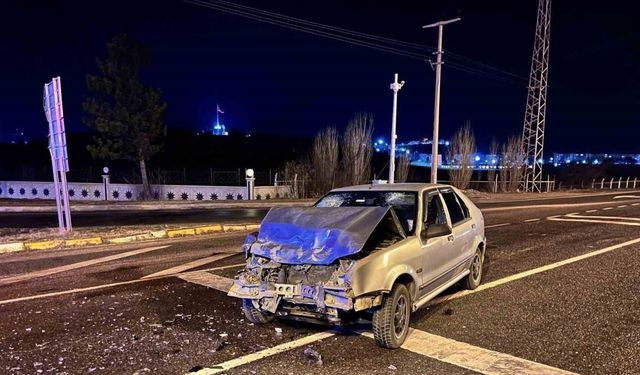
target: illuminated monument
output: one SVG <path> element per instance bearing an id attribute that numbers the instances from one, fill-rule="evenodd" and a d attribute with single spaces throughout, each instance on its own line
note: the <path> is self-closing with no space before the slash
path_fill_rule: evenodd
<path id="1" fill-rule="evenodd" d="M 217 105 L 216 118 L 216 122 L 213 124 L 212 129 L 212 134 L 218 136 L 226 136 L 228 135 L 228 131 L 226 131 L 226 129 L 225 125 L 221 124 L 220 121 L 220 114 L 224 114 L 224 110 L 223 112 L 218 104 Z"/>

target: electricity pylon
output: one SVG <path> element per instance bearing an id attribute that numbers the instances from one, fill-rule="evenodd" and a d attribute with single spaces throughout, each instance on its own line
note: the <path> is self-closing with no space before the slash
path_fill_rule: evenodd
<path id="1" fill-rule="evenodd" d="M 542 183 L 542 173 L 544 138 L 546 116 L 550 37 L 551 0 L 539 0 L 535 37 L 528 91 L 522 139 L 523 145 L 523 151 L 527 154 L 524 187 L 526 191 L 540 192 Z"/>

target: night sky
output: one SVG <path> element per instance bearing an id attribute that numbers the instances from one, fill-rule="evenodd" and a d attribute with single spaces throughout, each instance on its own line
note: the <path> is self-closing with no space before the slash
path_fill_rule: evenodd
<path id="1" fill-rule="evenodd" d="M 196 131 L 208 127 L 215 118 L 216 102 L 226 111 L 224 121 L 231 130 L 308 135 L 331 123 L 343 128 L 352 113 L 367 110 L 375 115 L 375 135 L 389 136 L 392 96 L 389 86 L 396 71 L 406 83 L 399 95 L 398 133 L 400 141 L 432 136 L 434 73 L 425 62 L 289 30 L 175 0 L 155 1 L 3 1 L 0 19 L 0 141 L 8 141 L 15 128 L 22 128 L 31 139 L 45 136 L 47 125 L 42 109 L 41 86 L 53 76 L 61 75 L 67 131 L 87 131 L 82 122 L 81 99 L 86 95 L 85 74 L 96 73 L 95 57 L 104 55 L 106 40 L 122 30 L 152 49 L 154 62 L 143 74 L 143 82 L 161 89 L 168 106 L 166 120 L 169 127 Z M 562 1 L 553 2 L 549 102 L 546 142 L 547 151 L 580 152 L 640 152 L 640 27 L 637 21 L 640 7 L 629 1 Z M 445 50 L 479 61 L 526 78 L 529 73 L 537 6 L 537 1 L 395 1 L 373 6 L 371 1 L 246 1 L 242 4 L 349 29 L 431 46 L 436 45 L 436 30 L 421 30 L 421 26 L 443 18 L 462 17 L 462 21 L 445 28 Z M 444 67 L 440 134 L 447 138 L 468 119 L 471 123 L 481 148 L 487 148 L 492 136 L 502 140 L 521 133 L 527 82 L 492 70 L 498 77 L 484 77 Z"/>

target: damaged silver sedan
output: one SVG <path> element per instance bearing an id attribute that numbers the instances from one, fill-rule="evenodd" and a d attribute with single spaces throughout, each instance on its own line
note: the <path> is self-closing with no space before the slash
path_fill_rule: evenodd
<path id="1" fill-rule="evenodd" d="M 362 315 L 370 315 L 376 342 L 383 347 L 398 348 L 406 338 L 411 313 L 457 282 L 462 281 L 466 288 L 473 289 L 480 284 L 485 253 L 484 220 L 480 211 L 465 195 L 451 186 L 426 184 L 393 184 L 389 185 L 366 185 L 335 189 L 324 196 L 312 207 L 272 208 L 262 222 L 260 231 L 247 237 L 244 248 L 247 259 L 246 268 L 238 274 L 229 292 L 230 296 L 241 298 L 244 314 L 253 323 L 266 323 L 277 317 L 325 323 L 342 324 Z"/>

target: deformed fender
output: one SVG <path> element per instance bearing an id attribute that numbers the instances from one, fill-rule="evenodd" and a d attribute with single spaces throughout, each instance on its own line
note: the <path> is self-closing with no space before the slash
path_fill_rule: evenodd
<path id="1" fill-rule="evenodd" d="M 359 261 L 351 276 L 351 286 L 355 297 L 367 294 L 371 294 L 377 292 L 388 292 L 392 289 L 393 285 L 398 278 L 405 274 L 409 275 L 413 280 L 416 286 L 420 285 L 416 271 L 414 268 L 407 264 L 398 264 L 389 269 L 390 265 L 385 257 L 380 257 L 380 259 L 366 259 L 366 262 Z"/>
<path id="2" fill-rule="evenodd" d="M 416 271 L 412 268 L 407 265 L 398 265 L 391 269 L 387 275 L 384 282 L 384 291 L 390 291 L 393 287 L 394 283 L 403 275 L 408 275 L 411 277 L 416 289 L 420 284 Z"/>

